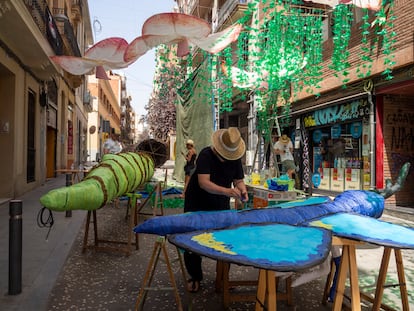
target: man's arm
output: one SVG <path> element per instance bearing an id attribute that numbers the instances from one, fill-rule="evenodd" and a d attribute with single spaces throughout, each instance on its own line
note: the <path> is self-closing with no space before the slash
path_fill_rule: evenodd
<path id="1" fill-rule="evenodd" d="M 237 188 L 228 188 L 220 186 L 214 183 L 210 180 L 210 174 L 198 174 L 198 181 L 201 188 L 206 191 L 212 194 L 223 195 L 230 197 L 232 197 L 241 198 L 241 191 Z"/>
<path id="2" fill-rule="evenodd" d="M 239 189 L 239 190 L 241 194 L 239 198 L 242 202 L 247 202 L 248 200 L 248 195 L 246 186 L 243 179 L 237 179 L 233 181 L 233 184 L 235 188 Z"/>

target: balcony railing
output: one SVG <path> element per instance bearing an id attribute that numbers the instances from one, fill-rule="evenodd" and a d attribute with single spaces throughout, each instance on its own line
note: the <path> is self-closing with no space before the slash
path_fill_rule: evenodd
<path id="1" fill-rule="evenodd" d="M 212 21 L 213 27 L 213 32 L 215 32 L 220 26 L 224 24 L 224 23 L 232 14 L 239 5 L 245 5 L 250 2 L 252 1 L 250 0 L 227 0 L 222 7 L 218 10 L 217 19 Z"/>
<path id="2" fill-rule="evenodd" d="M 72 55 L 80 57 L 82 55 L 81 54 L 77 40 L 73 30 L 72 24 L 67 20 L 67 22 L 65 19 L 64 24 L 64 34 L 68 42 L 71 49 Z"/>
<path id="3" fill-rule="evenodd" d="M 48 41 L 54 51 L 56 55 L 61 55 L 63 51 L 63 41 L 56 24 L 54 19 L 49 9 L 45 0 L 24 0 L 24 2 L 35 23 L 41 32 L 45 37 Z"/>

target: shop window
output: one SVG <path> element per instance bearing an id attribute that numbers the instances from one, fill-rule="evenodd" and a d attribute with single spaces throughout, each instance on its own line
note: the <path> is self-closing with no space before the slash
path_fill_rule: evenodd
<path id="1" fill-rule="evenodd" d="M 368 149 L 369 151 L 369 127 L 365 125 L 361 119 L 350 123 L 336 124 L 329 126 L 314 129 L 310 132 L 311 142 L 311 151 L 312 174 L 318 182 L 315 187 L 325 190 L 338 191 L 364 189 L 365 185 L 364 180 L 370 178 L 364 175 L 369 174 Z"/>

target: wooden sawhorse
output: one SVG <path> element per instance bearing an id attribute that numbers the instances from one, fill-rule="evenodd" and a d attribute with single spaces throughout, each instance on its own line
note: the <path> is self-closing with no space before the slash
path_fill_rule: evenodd
<path id="1" fill-rule="evenodd" d="M 333 237 L 332 245 L 342 245 L 342 255 L 338 273 L 337 286 L 332 311 L 338 311 L 342 310 L 343 299 L 345 296 L 345 284 L 347 275 L 349 271 L 351 298 L 351 307 L 352 311 L 361 311 L 361 298 L 373 303 L 372 311 L 379 311 L 381 307 L 387 310 L 394 310 L 382 303 L 383 292 L 385 287 L 385 281 L 390 258 L 391 250 L 394 249 L 399 283 L 394 286 L 400 286 L 400 291 L 403 309 L 403 311 L 409 311 L 408 295 L 407 291 L 402 257 L 400 249 L 384 247 L 384 251 L 383 255 L 376 287 L 375 297 L 373 298 L 360 292 L 358 282 L 358 273 L 356 261 L 356 246 L 364 243 L 343 238 Z M 332 268 L 329 276 L 327 282 L 332 282 L 333 274 Z M 327 292 L 329 286 L 325 287 L 324 299 L 326 302 Z"/>
<path id="2" fill-rule="evenodd" d="M 152 290 L 157 291 L 170 290 L 174 291 L 175 298 L 178 310 L 183 311 L 183 308 L 173 272 L 171 266 L 166 246 L 166 237 L 159 236 L 156 240 L 154 246 L 151 258 L 146 271 L 142 284 L 140 291 L 139 291 L 135 306 L 135 311 L 142 310 L 143 306 L 145 302 L 148 291 Z M 168 273 L 172 287 L 151 287 L 151 285 L 160 256 L 161 252 L 163 253 Z M 183 278 L 185 281 L 186 279 L 184 265 L 179 249 L 177 248 L 178 259 Z"/>
<path id="3" fill-rule="evenodd" d="M 157 182 L 156 186 L 150 191 L 149 190 L 148 196 L 138 208 L 137 213 L 137 215 L 142 216 L 162 216 L 164 215 L 163 206 L 162 183 L 163 182 Z M 142 211 L 144 208 L 152 198 L 153 194 L 154 196 L 154 202 L 153 209 L 152 213 L 146 213 Z M 159 213 L 158 209 L 160 209 Z"/>
<path id="4" fill-rule="evenodd" d="M 84 253 L 87 248 L 92 248 L 97 250 L 112 251 L 117 251 L 122 252 L 129 256 L 131 252 L 133 229 L 138 223 L 137 209 L 138 203 L 138 199 L 141 198 L 141 194 L 131 193 L 127 193 L 126 196 L 128 196 L 127 213 L 128 217 L 128 211 L 130 211 L 130 217 L 129 221 L 127 237 L 127 241 L 102 240 L 98 238 L 98 232 L 97 217 L 96 210 L 88 211 L 85 228 L 84 238 L 83 242 L 82 253 Z M 94 241 L 94 245 L 88 245 L 89 228 L 91 220 L 91 215 L 93 218 Z M 120 244 L 127 245 L 124 247 L 116 247 L 100 246 L 99 243 L 112 244 Z M 135 247 L 137 251 L 139 248 L 139 242 L 138 235 L 136 232 L 135 237 Z"/>
<path id="5" fill-rule="evenodd" d="M 286 278 L 286 293 L 277 293 L 277 285 L 279 277 L 277 277 L 277 273 L 276 271 L 260 269 L 259 272 L 258 286 L 257 290 L 256 299 L 255 311 L 261 311 L 265 310 L 270 311 L 277 311 L 277 300 L 286 300 L 288 305 L 292 305 L 291 275 Z"/>
<path id="6" fill-rule="evenodd" d="M 216 272 L 216 292 L 223 291 L 223 306 L 227 309 L 231 302 L 248 301 L 257 301 L 260 286 L 267 288 L 266 284 L 261 283 L 260 275 L 260 271 L 266 271 L 264 270 L 259 270 L 259 280 L 230 280 L 229 276 L 230 268 L 230 263 L 221 261 L 217 261 Z M 287 301 L 288 306 L 292 304 L 292 292 L 291 283 L 292 279 L 291 276 L 286 277 L 285 282 L 286 292 L 277 292 L 276 295 L 278 281 L 282 278 L 276 274 L 278 273 L 273 271 L 273 280 L 268 282 L 272 283 L 275 291 L 273 299 L 276 299 L 280 301 Z M 230 288 L 236 286 L 253 286 L 257 287 L 257 293 L 231 293 Z M 260 297 L 262 303 L 266 297 Z"/>

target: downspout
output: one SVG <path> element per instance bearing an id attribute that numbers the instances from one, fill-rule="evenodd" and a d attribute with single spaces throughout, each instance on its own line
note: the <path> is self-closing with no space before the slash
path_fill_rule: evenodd
<path id="1" fill-rule="evenodd" d="M 376 184 L 376 133 L 375 110 L 375 105 L 372 99 L 372 91 L 373 85 L 371 80 L 368 80 L 364 85 L 364 89 L 367 93 L 368 97 L 368 102 L 370 106 L 369 118 L 370 130 L 371 134 L 370 151 L 370 190 L 375 190 Z"/>
<path id="2" fill-rule="evenodd" d="M 249 150 L 248 154 L 251 167 L 250 173 L 252 173 L 256 167 L 256 155 L 258 151 L 257 146 L 258 137 L 256 127 L 257 129 L 257 122 L 256 122 L 258 102 L 260 99 L 260 95 L 253 91 L 251 94 L 249 102 L 248 129 L 248 144 Z M 255 5 L 256 6 L 251 22 L 251 28 L 252 40 L 249 44 L 249 55 L 256 55 L 256 56 L 249 56 L 249 61 L 252 66 L 257 61 L 257 53 L 252 52 L 258 52 L 254 40 L 256 32 L 259 30 L 260 12 L 260 1 L 257 1 Z"/>
<path id="3" fill-rule="evenodd" d="M 247 162 L 247 166 L 250 167 L 249 173 L 252 173 L 254 170 L 253 155 L 252 153 L 255 149 L 255 138 L 254 140 L 255 135 L 256 121 L 255 123 L 256 118 L 255 103 L 255 95 L 250 95 L 250 97 L 248 101 L 249 107 L 249 113 L 247 117 L 248 123 L 248 151 L 247 155 L 249 158 Z"/>

